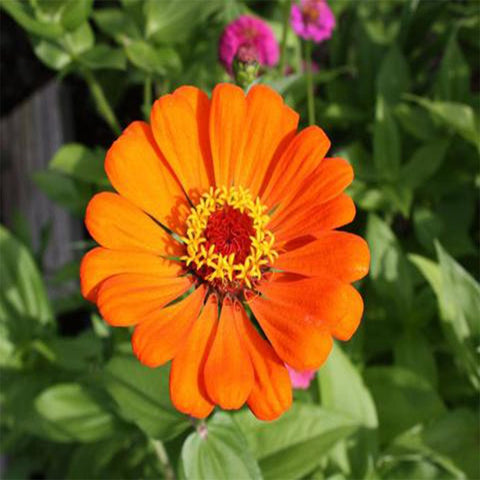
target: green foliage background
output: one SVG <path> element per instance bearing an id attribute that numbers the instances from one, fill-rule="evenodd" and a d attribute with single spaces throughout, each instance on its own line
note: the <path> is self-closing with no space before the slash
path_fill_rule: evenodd
<path id="1" fill-rule="evenodd" d="M 0 288 L 1 450 L 8 457 L 6 479 L 28 478 L 33 472 L 42 472 L 46 478 L 316 479 L 480 479 L 478 410 L 480 313 L 478 208 L 480 136 L 479 132 L 480 10 L 478 1 L 384 1 L 330 0 L 338 22 L 332 40 L 313 50 L 320 69 L 315 75 L 317 121 L 332 139 L 332 154 L 345 157 L 355 166 L 356 178 L 350 190 L 359 210 L 352 229 L 367 238 L 372 254 L 371 274 L 358 285 L 367 304 L 362 325 L 350 343 L 335 346 L 333 353 L 307 391 L 296 391 L 294 407 L 276 422 L 262 423 L 246 410 L 234 413 L 216 412 L 205 424 L 193 422 L 173 409 L 168 398 L 168 366 L 153 370 L 142 366 L 131 354 L 128 329 L 113 329 L 105 325 L 92 306 L 82 300 L 78 291 L 51 302 L 47 297 L 41 252 L 32 252 L 25 229 L 0 230 Z M 38 59 L 63 76 L 75 74 L 87 81 L 99 113 L 115 132 L 125 125 L 115 115 L 115 106 L 132 87 L 143 85 L 145 101 L 139 103 L 138 118 L 148 115 L 152 99 L 182 84 L 194 84 L 208 91 L 227 78 L 217 62 L 217 42 L 224 25 L 242 13 L 253 12 L 269 22 L 280 40 L 287 2 L 242 2 L 238 0 L 123 0 L 106 4 L 89 0 L 1 0 L 0 7 L 26 30 Z M 109 188 L 102 164 L 107 144 L 92 150 L 81 144 L 67 144 L 54 156 L 48 169 L 35 175 L 36 184 L 53 200 L 80 218 L 93 191 Z M 259 81 L 275 87 L 306 121 L 305 77 L 301 70 L 302 44 L 290 30 L 286 46 L 286 62 L 294 71 L 286 77 L 277 71 L 264 72 Z M 91 326 L 75 337 L 60 336 L 56 318 L 81 308 L 91 311 Z M 59 284 L 79 277 L 77 262 L 65 266 L 47 281 Z M 91 245 L 86 243 L 76 250 L 79 258 Z"/>

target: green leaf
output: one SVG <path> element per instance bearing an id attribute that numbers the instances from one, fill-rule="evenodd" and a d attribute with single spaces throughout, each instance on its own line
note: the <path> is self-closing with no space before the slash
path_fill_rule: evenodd
<path id="1" fill-rule="evenodd" d="M 67 67 L 72 61 L 72 56 L 56 44 L 47 40 L 40 40 L 42 39 L 33 41 L 33 48 L 36 55 L 44 64 L 53 69 L 60 71 Z"/>
<path id="2" fill-rule="evenodd" d="M 187 418 L 176 411 L 169 400 L 169 366 L 154 369 L 143 366 L 133 355 L 117 355 L 110 360 L 105 369 L 104 380 L 108 390 L 115 400 L 119 407 L 121 415 L 126 419 L 133 422 L 149 436 L 164 440 L 173 438 L 190 426 Z"/>
<path id="3" fill-rule="evenodd" d="M 414 255 L 410 256 L 411 261 L 417 266 L 429 283 L 437 296 L 444 334 L 451 347 L 453 355 L 476 389 L 480 390 L 480 369 L 478 361 L 478 347 L 480 334 L 479 330 L 478 313 L 480 309 L 480 286 L 441 246 L 437 241 L 436 246 L 439 264 L 433 262 L 420 256 Z"/>
<path id="4" fill-rule="evenodd" d="M 93 17 L 94 21 L 100 30 L 105 34 L 109 36 L 122 45 L 127 44 L 129 40 L 141 40 L 141 33 L 135 22 L 126 12 L 116 8 L 103 8 L 94 12 Z"/>
<path id="5" fill-rule="evenodd" d="M 70 143 L 62 146 L 56 153 L 50 162 L 49 169 L 66 174 L 79 180 L 104 186 L 110 185 L 105 173 L 103 164 L 105 155 L 104 149 L 97 149 L 93 151 L 81 144 L 75 143 Z"/>
<path id="6" fill-rule="evenodd" d="M 20 323 L 20 318 L 34 320 L 45 326 L 53 320 L 51 308 L 43 281 L 30 252 L 9 233 L 4 227 L 0 225 L 0 266 L 2 287 L 0 291 L 0 322 Z"/>
<path id="7" fill-rule="evenodd" d="M 73 179 L 65 176 L 56 171 L 50 170 L 44 170 L 46 171 L 34 172 L 33 179 L 35 183 L 52 201 L 66 208 L 76 215 L 83 216 L 87 204 L 91 197 L 92 193 L 91 188 L 81 182 L 77 182 Z"/>
<path id="8" fill-rule="evenodd" d="M 76 0 L 74 1 L 66 1 L 61 11 L 60 20 L 61 23 L 66 30 L 75 30 L 83 23 L 87 21 L 92 11 L 93 0 Z"/>
<path id="9" fill-rule="evenodd" d="M 238 478 L 245 479 L 262 479 L 259 467 L 253 455 L 249 449 L 246 440 L 236 424 L 227 413 L 217 413 L 207 424 L 204 433 L 194 432 L 186 439 L 181 454 L 183 472 L 187 480 L 218 479 Z"/>
<path id="10" fill-rule="evenodd" d="M 415 101 L 424 108 L 439 122 L 449 129 L 458 134 L 471 143 L 480 151 L 480 142 L 479 123 L 475 116 L 473 108 L 466 104 L 451 102 L 432 101 L 422 97 L 417 97 L 409 94 L 408 97 Z"/>
<path id="11" fill-rule="evenodd" d="M 388 105 L 385 101 L 382 96 L 378 96 L 377 99 L 373 137 L 373 155 L 374 163 L 378 172 L 379 179 L 383 179 L 393 181 L 397 179 L 400 167 L 401 159 L 401 144 L 400 137 L 397 125 Z"/>
<path id="12" fill-rule="evenodd" d="M 398 103 L 401 97 L 402 93 L 408 92 L 410 88 L 410 77 L 409 66 L 404 56 L 398 46 L 395 43 L 384 58 L 377 77 L 377 92 L 387 103 L 394 104 Z"/>
<path id="13" fill-rule="evenodd" d="M 102 346 L 99 339 L 92 330 L 88 330 L 73 338 L 65 337 L 54 337 L 48 342 L 48 346 L 54 354 L 54 362 L 62 369 L 77 371 L 85 371 L 90 367 L 94 367 L 100 363 L 102 356 Z"/>
<path id="14" fill-rule="evenodd" d="M 35 407 L 37 412 L 42 420 L 42 427 L 44 434 L 54 441 L 63 442 L 92 442 L 111 435 L 114 431 L 114 418 L 84 387 L 75 383 L 56 384 L 42 392 L 35 400 Z"/>
<path id="15" fill-rule="evenodd" d="M 407 260 L 396 237 L 388 225 L 376 215 L 370 214 L 368 218 L 367 227 L 367 241 L 370 247 L 371 255 L 370 278 L 376 291 L 386 301 L 393 305 L 390 313 L 402 322 L 407 318 L 412 306 L 413 288 L 412 280 Z"/>
<path id="16" fill-rule="evenodd" d="M 426 142 L 430 142 L 432 138 L 438 135 L 438 133 L 434 123 L 430 116 L 425 110 L 418 106 L 404 103 L 400 103 L 395 107 L 394 114 L 403 130 L 415 138 Z"/>
<path id="17" fill-rule="evenodd" d="M 79 26 L 79 27 L 63 36 L 62 41 L 67 51 L 76 56 L 89 50 L 93 47 L 95 40 L 93 31 L 88 22 L 85 22 Z"/>
<path id="18" fill-rule="evenodd" d="M 343 413 L 359 423 L 361 427 L 354 435 L 341 445 L 347 453 L 352 468 L 356 475 L 363 477 L 372 473 L 378 449 L 377 431 L 378 423 L 376 409 L 371 395 L 364 383 L 360 373 L 342 350 L 339 344 L 335 343 L 332 351 L 327 361 L 317 373 L 320 392 L 321 405 L 326 408 Z"/>
<path id="19" fill-rule="evenodd" d="M 467 102 L 469 97 L 470 85 L 470 74 L 469 67 L 461 50 L 458 45 L 455 34 L 452 34 L 449 41 L 438 72 L 434 88 L 435 95 L 438 99 L 451 102 Z"/>
<path id="20" fill-rule="evenodd" d="M 153 40 L 158 43 L 172 44 L 173 43 L 182 43 L 188 39 L 196 25 L 205 19 L 213 12 L 217 10 L 223 6 L 223 2 L 219 1 L 201 2 L 195 2 L 180 0 L 165 0 L 160 2 L 156 0 L 147 0 L 144 4 L 144 9 L 146 21 L 146 37 Z"/>
<path id="21" fill-rule="evenodd" d="M 419 187 L 437 171 L 443 163 L 449 142 L 438 138 L 423 145 L 416 150 L 409 161 L 402 167 L 400 175 L 400 183 L 410 188 L 415 189 Z"/>
<path id="22" fill-rule="evenodd" d="M 317 374 L 320 391 L 321 403 L 323 407 L 342 413 L 350 417 L 361 425 L 374 430 L 378 427 L 378 423 L 375 405 L 371 396 L 362 379 L 361 375 L 344 352 L 338 343 L 335 343 L 334 347 L 327 361 L 322 367 Z"/>
<path id="23" fill-rule="evenodd" d="M 365 370 L 364 378 L 373 395 L 381 427 L 379 431 L 382 443 L 387 443 L 399 434 L 417 424 L 427 422 L 444 413 L 445 409 L 441 399 L 429 383 L 421 377 L 410 371 L 397 367 L 383 366 L 381 367 L 370 367 Z"/>
<path id="24" fill-rule="evenodd" d="M 419 454 L 440 466 L 455 478 L 480 478 L 480 465 L 478 461 L 478 440 L 480 432 L 477 416 L 472 412 L 463 408 L 448 412 L 424 428 L 415 428 L 396 438 L 386 453 L 390 455 L 398 455 Z"/>
<path id="25" fill-rule="evenodd" d="M 125 48 L 127 56 L 134 65 L 147 72 L 152 74 L 165 75 L 168 73 L 177 72 L 181 69 L 181 59 L 175 50 L 169 47 L 154 47 L 146 42 L 139 40 L 128 43 Z"/>
<path id="26" fill-rule="evenodd" d="M 63 31 L 60 25 L 53 23 L 40 21 L 34 18 L 33 14 L 30 10 L 27 2 L 19 0 L 2 0 L 0 3 L 0 8 L 5 10 L 16 22 L 28 32 L 45 38 L 54 39 L 59 38 Z"/>
<path id="27" fill-rule="evenodd" d="M 249 445 L 259 463 L 264 479 L 293 479 L 300 478 L 312 471 L 336 443 L 352 434 L 358 427 L 358 422 L 354 421 L 348 416 L 310 404 L 294 403 L 291 408 L 276 421 L 269 423 L 258 421 L 248 410 L 236 414 L 234 418 L 247 439 Z"/>
<path id="28" fill-rule="evenodd" d="M 109 69 L 126 70 L 126 57 L 122 49 L 117 48 L 113 48 L 105 44 L 97 44 L 87 51 L 78 56 L 78 61 L 90 69 Z"/>
<path id="29" fill-rule="evenodd" d="M 424 378 L 435 388 L 438 383 L 438 374 L 434 356 L 433 357 L 432 346 L 426 337 L 420 331 L 407 331 L 395 342 L 394 352 L 395 364 L 400 367 L 410 370 Z"/>

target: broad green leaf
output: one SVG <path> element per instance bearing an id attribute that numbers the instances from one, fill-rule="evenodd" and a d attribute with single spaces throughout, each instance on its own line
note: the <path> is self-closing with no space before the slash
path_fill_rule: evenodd
<path id="1" fill-rule="evenodd" d="M 93 31 L 88 22 L 85 22 L 79 26 L 79 27 L 63 36 L 62 38 L 62 42 L 64 45 L 66 50 L 75 56 L 83 53 L 89 50 L 93 47 L 95 40 Z"/>
<path id="2" fill-rule="evenodd" d="M 435 173 L 440 167 L 444 160 L 448 145 L 448 140 L 437 139 L 423 145 L 416 150 L 409 161 L 402 167 L 400 175 L 400 183 L 410 188 L 415 189 L 419 187 Z"/>
<path id="3" fill-rule="evenodd" d="M 108 186 L 109 182 L 104 171 L 104 161 L 105 153 L 103 149 L 90 150 L 82 144 L 74 143 L 70 143 L 62 146 L 56 153 L 50 162 L 49 169 L 63 173 L 79 180 L 104 186 Z"/>
<path id="4" fill-rule="evenodd" d="M 408 330 L 397 341 L 394 348 L 395 365 L 412 371 L 424 378 L 435 388 L 438 382 L 438 374 L 434 356 L 433 357 L 432 346 L 428 340 L 421 332 Z"/>
<path id="5" fill-rule="evenodd" d="M 126 70 L 126 57 L 124 52 L 119 48 L 113 48 L 104 44 L 96 44 L 94 47 L 78 56 L 78 61 L 91 69 L 109 69 Z"/>
<path id="6" fill-rule="evenodd" d="M 469 105 L 461 103 L 452 102 L 434 101 L 421 97 L 417 97 L 409 94 L 408 97 L 415 101 L 429 112 L 439 122 L 449 129 L 458 134 L 471 143 L 480 151 L 480 143 L 479 122 L 475 115 L 473 108 Z"/>
<path id="7" fill-rule="evenodd" d="M 376 408 L 370 393 L 364 383 L 360 373 L 343 351 L 338 343 L 336 343 L 327 361 L 317 373 L 317 377 L 320 391 L 321 405 L 328 409 L 343 413 L 358 422 L 360 426 L 359 430 L 350 438 L 337 447 L 344 449 L 348 456 L 349 464 L 357 476 L 363 477 L 372 472 L 378 449 L 377 431 L 378 423 Z"/>
<path id="8" fill-rule="evenodd" d="M 183 446 L 181 454 L 183 472 L 187 480 L 220 479 L 238 478 L 243 479 L 262 479 L 259 467 L 242 433 L 230 416 L 222 412 L 215 415 L 206 425 L 205 430 L 192 433 L 186 440 Z"/>
<path id="9" fill-rule="evenodd" d="M 0 225 L 0 264 L 1 278 L 0 301 L 0 322 L 11 323 L 12 328 L 21 323 L 22 318 L 45 325 L 52 321 L 52 312 L 43 281 L 30 252 L 9 233 L 4 227 Z M 29 330 L 34 330 L 32 325 Z"/>
<path id="10" fill-rule="evenodd" d="M 60 21 L 63 27 L 67 30 L 75 30 L 83 23 L 87 21 L 92 11 L 93 1 L 95 0 L 76 0 L 74 1 L 66 1 L 61 11 L 60 16 Z"/>
<path id="11" fill-rule="evenodd" d="M 413 285 L 408 263 L 399 243 L 398 240 L 388 225 L 376 215 L 370 214 L 367 223 L 367 241 L 370 247 L 371 255 L 370 278 L 376 291 L 382 297 L 387 301 L 394 306 L 391 314 L 403 322 L 411 310 L 413 293 Z"/>
<path id="12" fill-rule="evenodd" d="M 114 417 L 81 385 L 74 383 L 56 384 L 43 391 L 35 400 L 36 410 L 42 420 L 42 430 L 50 439 L 60 442 L 92 442 L 110 436 L 114 431 Z"/>
<path id="13" fill-rule="evenodd" d="M 40 40 L 33 40 L 33 48 L 36 55 L 45 65 L 55 70 L 62 70 L 68 66 L 72 61 L 72 56 L 59 46 L 57 44 L 47 40 L 40 39 Z"/>
<path id="14" fill-rule="evenodd" d="M 480 433 L 477 415 L 473 412 L 463 408 L 448 412 L 426 427 L 415 428 L 396 438 L 388 449 L 386 453 L 390 455 L 398 455 L 419 454 L 440 466 L 455 478 L 463 479 L 468 478 L 480 478 L 480 466 L 478 459 L 479 437 Z"/>
<path id="15" fill-rule="evenodd" d="M 363 381 L 360 373 L 351 362 L 338 343 L 335 343 L 334 347 L 327 361 L 318 372 L 317 376 L 320 392 L 322 406 L 328 409 L 343 413 L 367 428 L 374 429 L 378 427 L 378 423 L 375 405 L 369 392 Z"/>
<path id="16" fill-rule="evenodd" d="M 94 334 L 92 330 L 88 330 L 74 337 L 61 337 L 55 336 L 48 342 L 48 346 L 51 350 L 54 356 L 53 360 L 58 366 L 58 368 L 75 371 L 83 371 L 95 366 L 99 365 L 102 357 L 102 346 L 98 337 Z"/>
<path id="17" fill-rule="evenodd" d="M 395 104 L 400 100 L 402 93 L 409 91 L 410 85 L 410 77 L 409 66 L 404 56 L 398 46 L 395 43 L 384 58 L 377 77 L 377 93 L 388 103 Z"/>
<path id="18" fill-rule="evenodd" d="M 395 108 L 394 113 L 395 117 L 399 122 L 403 130 L 415 138 L 426 142 L 430 142 L 432 138 L 438 135 L 438 133 L 434 123 L 430 116 L 425 110 L 418 106 L 405 103 L 399 103 Z"/>
<path id="19" fill-rule="evenodd" d="M 74 214 L 79 216 L 83 216 L 86 206 L 92 195 L 92 190 L 88 185 L 82 182 L 76 182 L 73 178 L 69 178 L 59 172 L 51 170 L 45 170 L 34 173 L 33 178 L 35 183 L 53 202 L 57 203 L 67 209 Z"/>
<path id="20" fill-rule="evenodd" d="M 141 39 L 141 32 L 133 19 L 124 11 L 118 8 L 103 8 L 98 10 L 94 11 L 93 16 L 94 21 L 101 31 L 112 38 L 120 44 L 125 45 L 131 40 L 137 40 Z"/>
<path id="21" fill-rule="evenodd" d="M 468 65 L 461 50 L 458 45 L 455 33 L 450 38 L 442 60 L 442 62 L 436 78 L 436 82 L 434 88 L 435 95 L 439 100 L 458 102 L 464 102 L 468 101 L 470 86 L 470 73 Z"/>
<path id="22" fill-rule="evenodd" d="M 249 445 L 259 463 L 264 479 L 293 479 L 300 478 L 313 470 L 336 443 L 352 434 L 358 428 L 358 423 L 349 416 L 311 404 L 294 403 L 291 408 L 276 421 L 269 423 L 258 421 L 248 410 L 236 414 L 234 418 L 247 439 Z"/>
<path id="23" fill-rule="evenodd" d="M 16 22 L 28 32 L 45 38 L 54 39 L 60 37 L 63 31 L 62 27 L 60 25 L 50 22 L 43 22 L 38 20 L 33 16 L 33 12 L 29 11 L 29 6 L 27 2 L 19 0 L 2 0 L 0 3 L 0 8 L 5 10 Z"/>
<path id="24" fill-rule="evenodd" d="M 377 98 L 373 136 L 373 156 L 379 179 L 394 181 L 397 179 L 400 167 L 401 157 L 401 141 L 397 125 L 389 106 L 380 94 Z"/>
<path id="25" fill-rule="evenodd" d="M 107 389 L 118 404 L 121 415 L 126 419 L 133 422 L 149 436 L 163 440 L 175 437 L 187 428 L 189 424 L 186 417 L 175 410 L 169 399 L 169 370 L 167 366 L 154 369 L 143 366 L 133 355 L 117 355 L 112 358 L 107 365 L 104 372 L 104 379 Z"/>
<path id="26" fill-rule="evenodd" d="M 172 72 L 178 72 L 181 68 L 181 60 L 175 50 L 169 47 L 155 47 L 142 40 L 129 42 L 125 48 L 127 56 L 134 65 L 147 72 L 152 74 L 165 75 Z"/>
<path id="27" fill-rule="evenodd" d="M 222 7 L 223 2 L 218 1 L 202 2 L 178 0 L 165 0 L 161 1 L 153 0 L 147 0 L 144 4 L 144 9 L 146 20 L 146 37 L 153 40 L 158 43 L 182 43 L 189 37 L 195 27 L 210 14 L 216 10 Z"/>
<path id="28" fill-rule="evenodd" d="M 429 283 L 437 296 L 444 334 L 451 347 L 455 359 L 468 376 L 472 384 L 476 389 L 480 389 L 480 370 L 478 362 L 479 325 L 478 316 L 480 309 L 480 288 L 478 284 L 437 242 L 436 246 L 439 264 L 433 262 L 418 255 L 411 255 L 410 259 L 417 266 Z"/>
<path id="29" fill-rule="evenodd" d="M 383 366 L 379 367 L 370 367 L 365 370 L 364 378 L 373 395 L 381 427 L 379 430 L 381 441 L 387 443 L 402 432 L 418 424 L 427 422 L 444 413 L 445 408 L 440 397 L 428 382 L 411 371 L 396 367 Z"/>

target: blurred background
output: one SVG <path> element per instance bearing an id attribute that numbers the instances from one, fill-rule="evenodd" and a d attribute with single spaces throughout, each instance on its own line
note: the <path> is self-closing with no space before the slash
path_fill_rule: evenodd
<path id="1" fill-rule="evenodd" d="M 322 39 L 307 39 L 291 20 L 292 6 L 309 14 L 305 1 L 175 0 L 0 0 L 0 417 L 1 479 L 102 478 L 432 479 L 479 479 L 479 309 L 480 2 L 473 0 L 329 0 L 328 7 L 335 20 Z M 148 118 L 153 100 L 183 84 L 192 84 L 210 93 L 216 83 L 235 80 L 245 86 L 252 81 L 271 85 L 300 115 L 303 128 L 312 114 L 333 142 L 330 156 L 342 156 L 353 165 L 356 177 L 349 191 L 357 206 L 357 219 L 346 228 L 367 238 L 372 254 L 371 274 L 358 285 L 366 304 L 362 325 L 350 342 L 336 345 L 328 361 L 304 388 L 296 390 L 294 407 L 279 420 L 269 424 L 256 421 L 248 412 L 218 413 L 201 426 L 175 411 L 168 400 L 168 366 L 153 370 L 142 366 L 132 355 L 128 329 L 111 329 L 80 295 L 78 282 L 80 257 L 94 245 L 83 226 L 84 207 L 95 192 L 111 188 L 102 167 L 105 153 L 118 134 L 133 120 Z M 220 41 L 226 28 L 245 14 L 264 21 L 279 55 L 264 59 L 259 50 L 246 60 L 235 51 L 234 73 Z M 200 442 L 203 427 L 209 429 L 208 441 Z"/>

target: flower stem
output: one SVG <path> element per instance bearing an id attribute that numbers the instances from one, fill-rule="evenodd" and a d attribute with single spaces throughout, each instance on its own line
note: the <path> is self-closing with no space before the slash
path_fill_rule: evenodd
<path id="1" fill-rule="evenodd" d="M 83 74 L 94 100 L 99 113 L 117 136 L 121 134 L 121 128 L 117 118 L 111 106 L 108 101 L 100 84 L 90 70 L 85 70 Z"/>
<path id="2" fill-rule="evenodd" d="M 150 75 L 147 75 L 144 82 L 143 114 L 146 121 L 149 121 L 151 107 L 152 105 L 152 79 Z"/>
<path id="3" fill-rule="evenodd" d="M 171 464 L 170 463 L 167 453 L 164 446 L 162 442 L 158 440 L 151 439 L 151 442 L 158 459 L 160 462 L 164 475 L 165 480 L 175 480 L 175 474 Z"/>
<path id="4" fill-rule="evenodd" d="M 311 54 L 312 46 L 311 42 L 307 41 L 305 45 L 305 55 L 306 71 L 307 93 L 308 114 L 309 124 L 314 126 L 315 122 L 315 117 L 314 94 L 314 90 L 312 70 L 312 61 Z"/>
<path id="5" fill-rule="evenodd" d="M 291 6 L 292 0 L 286 0 L 284 5 L 283 20 L 282 33 L 281 46 L 280 57 L 278 71 L 279 75 L 282 76 L 285 70 L 286 50 L 287 41 L 289 29 L 289 22 Z"/>

